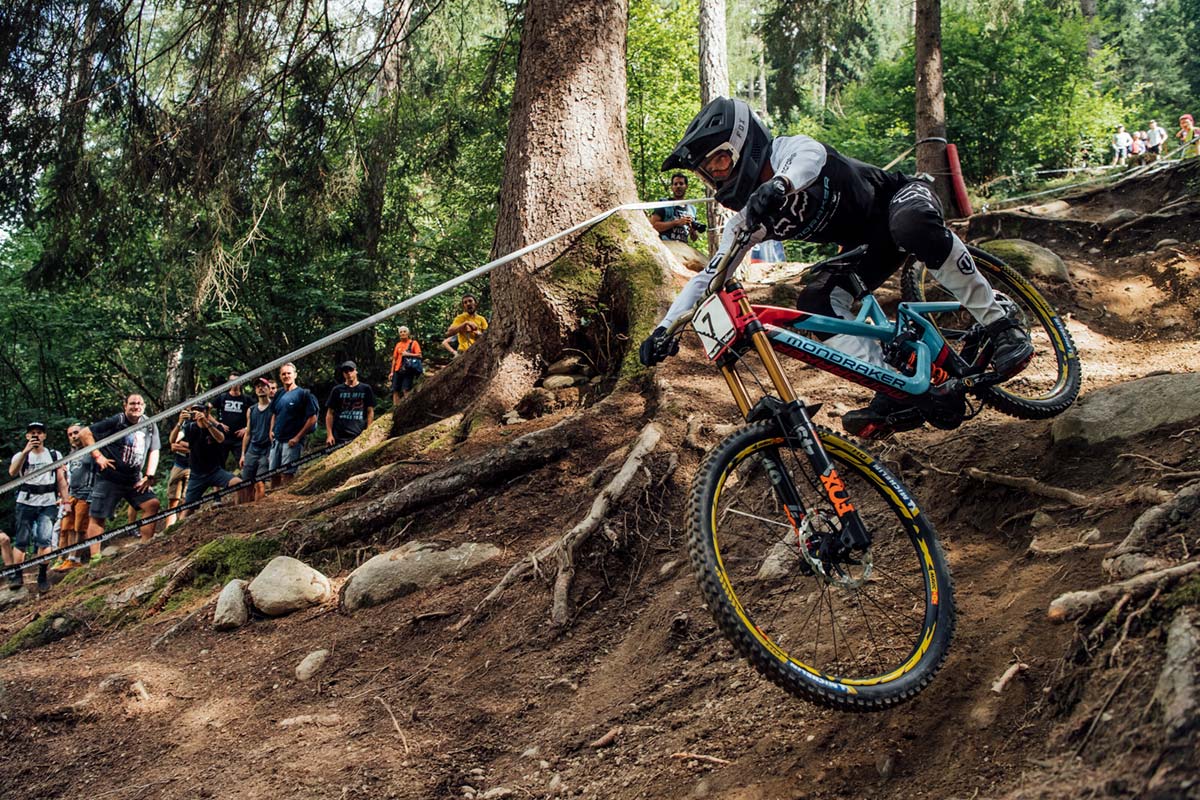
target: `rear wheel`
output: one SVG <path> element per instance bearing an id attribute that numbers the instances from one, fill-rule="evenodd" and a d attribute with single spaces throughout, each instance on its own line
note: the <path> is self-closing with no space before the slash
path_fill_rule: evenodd
<path id="1" fill-rule="evenodd" d="M 836 466 L 837 475 L 873 539 L 869 550 L 839 562 L 822 559 L 821 543 L 839 532 L 838 517 L 803 451 L 793 449 L 770 422 L 759 422 L 736 431 L 708 454 L 692 485 L 688 507 L 689 553 L 700 587 L 722 633 L 766 678 L 798 697 L 841 710 L 871 710 L 887 708 L 912 697 L 929 684 L 945 659 L 955 624 L 951 577 L 935 532 L 900 482 L 869 454 L 830 431 L 819 429 L 822 442 Z M 797 521 L 778 501 L 777 482 L 790 480 L 801 500 L 803 512 Z"/>
<path id="2" fill-rule="evenodd" d="M 1081 371 L 1078 354 L 1065 324 L 1056 311 L 1029 280 L 997 257 L 977 248 L 969 247 L 977 268 L 990 282 L 1001 304 L 1029 335 L 1035 349 L 1034 356 L 1024 370 L 1000 385 L 980 390 L 979 397 L 986 404 L 1018 418 L 1043 419 L 1058 415 L 1073 403 L 1080 391 Z M 929 315 L 948 343 L 969 363 L 974 363 L 982 372 L 990 353 L 990 345 L 986 340 L 980 341 L 979 329 L 973 317 L 966 310 Z M 921 262 L 910 260 L 904 267 L 902 275 L 902 297 L 911 302 L 955 301 L 953 295 L 939 284 L 930 270 Z"/>

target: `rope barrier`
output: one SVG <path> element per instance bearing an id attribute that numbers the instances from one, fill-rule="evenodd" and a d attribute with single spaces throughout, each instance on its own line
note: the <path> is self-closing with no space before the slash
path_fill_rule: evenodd
<path id="1" fill-rule="evenodd" d="M 240 376 L 152 416 L 146 417 L 124 429 L 51 463 L 37 468 L 0 486 L 0 495 L 18 488 L 30 479 L 51 472 L 68 463 L 122 439 L 129 434 L 171 418 L 194 404 L 214 398 L 234 387 L 244 385 L 290 362 L 307 356 L 388 319 L 410 308 L 471 281 L 544 246 L 597 224 L 620 211 L 649 210 L 679 205 L 680 201 L 671 200 L 620 204 L 564 230 L 487 263 L 306 345 L 274 360 L 244 373 Z M 709 201 L 711 197 L 685 201 L 698 203 Z"/>
<path id="2" fill-rule="evenodd" d="M 295 468 L 342 448 L 351 442 L 345 442 L 323 448 L 301 457 L 295 461 L 268 471 L 252 482 L 245 482 L 219 489 L 196 500 L 158 511 L 138 521 L 124 525 L 95 537 L 39 555 L 27 559 L 21 563 L 0 568 L 0 580 L 26 569 L 50 562 L 64 555 L 125 535 L 138 533 L 142 527 L 185 511 L 191 511 L 232 493 L 248 489 L 256 484 L 265 482 L 274 476 Z M 426 463 L 411 461 L 398 461 L 397 463 Z"/>

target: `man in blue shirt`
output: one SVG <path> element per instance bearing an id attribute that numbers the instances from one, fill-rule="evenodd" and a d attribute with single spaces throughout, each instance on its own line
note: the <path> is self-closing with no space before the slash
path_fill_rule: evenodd
<path id="1" fill-rule="evenodd" d="M 706 266 L 707 259 L 688 243 L 695 241 L 705 228 L 697 222 L 697 212 L 695 206 L 685 201 L 689 178 L 684 173 L 675 173 L 670 180 L 671 199 L 678 201 L 678 205 L 654 210 L 650 217 L 651 224 L 659 234 L 662 241 L 681 264 L 691 272 L 697 272 Z"/>
<path id="2" fill-rule="evenodd" d="M 318 401 L 310 391 L 296 384 L 297 371 L 295 365 L 289 362 L 281 367 L 279 375 L 281 387 L 272 404 L 271 433 L 272 448 L 269 464 L 270 469 L 289 466 L 301 458 L 303 451 L 303 439 L 316 427 L 319 409 Z M 292 467 L 281 474 L 272 477 L 272 487 L 278 487 L 294 480 L 297 467 Z"/>

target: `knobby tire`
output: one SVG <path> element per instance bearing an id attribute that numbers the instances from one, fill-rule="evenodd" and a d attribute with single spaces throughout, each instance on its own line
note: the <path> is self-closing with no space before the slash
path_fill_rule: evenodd
<path id="1" fill-rule="evenodd" d="M 1035 353 L 1034 362 L 1023 371 L 1002 384 L 979 390 L 978 395 L 983 403 L 1011 416 L 1031 420 L 1051 418 L 1065 411 L 1077 399 L 1081 383 L 1081 368 L 1078 354 L 1066 325 L 1055 309 L 1026 277 L 994 255 L 974 247 L 968 247 L 978 268 L 997 292 L 1002 292 L 1018 304 L 1036 349 L 1048 350 L 1053 356 L 1053 367 L 1046 353 Z M 902 271 L 902 299 L 909 302 L 955 299 L 939 286 L 923 263 L 909 259 Z M 950 315 L 930 315 L 935 324 L 962 327 L 966 311 Z M 1041 382 L 1047 386 L 1036 386 L 1039 371 L 1044 373 Z M 948 334 L 947 339 L 953 348 L 956 344 Z"/>
<path id="2" fill-rule="evenodd" d="M 689 555 L 699 586 L 721 632 L 763 676 L 795 696 L 837 710 L 864 711 L 885 709 L 914 697 L 931 682 L 945 660 L 955 626 L 953 586 L 946 560 L 933 527 L 898 480 L 870 454 L 833 432 L 819 427 L 820 437 L 874 541 L 871 547 L 874 569 L 871 579 L 856 587 L 834 585 L 806 570 L 797 535 L 772 491 L 767 461 L 785 466 L 802 497 L 808 520 L 834 520 L 828 496 L 817 490 L 806 455 L 779 435 L 775 423 L 767 420 L 740 428 L 708 453 L 693 482 L 688 501 Z"/>

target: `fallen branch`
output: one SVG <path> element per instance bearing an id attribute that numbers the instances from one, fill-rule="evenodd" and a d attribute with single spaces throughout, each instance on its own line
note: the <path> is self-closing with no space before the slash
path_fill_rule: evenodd
<path id="1" fill-rule="evenodd" d="M 715 424 L 707 423 L 694 416 L 688 418 L 686 431 L 683 442 L 685 446 L 701 452 L 708 451 L 708 447 L 699 441 L 699 437 L 707 429 L 718 437 L 722 439 L 739 429 L 740 425 L 730 424 Z"/>
<path id="2" fill-rule="evenodd" d="M 649 423 L 644 427 L 632 446 L 624 465 L 595 499 L 587 516 L 572 529 L 554 542 L 530 554 L 513 565 L 494 588 L 466 615 L 451 628 L 455 631 L 462 630 L 487 605 L 491 603 L 511 585 L 532 571 L 541 575 L 541 565 L 552 562 L 557 564 L 552 606 L 552 620 L 557 626 L 565 625 L 570 619 L 569 594 L 574 572 L 574 555 L 578 548 L 597 530 L 601 528 L 612 506 L 626 491 L 641 468 L 645 456 L 653 450 L 661 437 L 662 431 L 656 423 Z"/>
<path id="3" fill-rule="evenodd" d="M 1026 554 L 1034 556 L 1053 556 L 1076 552 L 1080 552 L 1098 549 L 1108 549 L 1114 546 L 1112 542 L 1099 543 L 1077 542 L 1058 547 L 1046 547 L 1040 544 L 1039 540 L 1036 536 L 1029 544 Z"/>
<path id="4" fill-rule="evenodd" d="M 688 760 L 692 760 L 709 763 L 722 766 L 731 764 L 733 762 L 718 757 L 688 752 L 678 752 L 671 754 L 671 758 Z"/>
<path id="5" fill-rule="evenodd" d="M 1109 606 L 1126 593 L 1136 599 L 1151 593 L 1158 587 L 1171 584 L 1200 570 L 1200 559 L 1168 568 L 1142 574 L 1124 581 L 1103 586 L 1095 590 L 1069 592 L 1055 599 L 1049 606 L 1048 617 L 1052 622 L 1063 622 L 1087 616 L 1098 608 Z"/>
<path id="6" fill-rule="evenodd" d="M 389 705 L 379 696 L 375 696 L 375 700 L 379 702 L 384 707 L 388 714 L 398 735 L 400 736 L 406 756 L 411 753 L 407 738 L 398 723 L 397 719 Z"/>
<path id="7" fill-rule="evenodd" d="M 1063 501 L 1078 506 L 1092 506 L 1098 502 L 1095 498 L 1066 489 L 1045 484 L 1033 478 L 1012 476 L 990 472 L 973 467 L 969 467 L 964 470 L 966 475 L 980 481 L 993 483 L 1023 490 L 1032 494 Z"/>
<path id="8" fill-rule="evenodd" d="M 623 727 L 619 725 L 612 728 L 603 735 L 589 744 L 589 748 L 598 749 L 612 745 L 623 731 Z"/>
<path id="9" fill-rule="evenodd" d="M 1021 662 L 1011 664 L 1002 675 L 992 684 L 991 691 L 997 694 L 1001 694 L 1009 682 L 1018 674 L 1028 669 L 1028 665 Z"/>
<path id="10" fill-rule="evenodd" d="M 196 619 L 203 612 L 215 605 L 215 601 L 209 601 L 191 612 L 165 632 L 152 641 L 151 645 L 151 649 L 156 649 L 178 633 L 182 631 Z"/>

